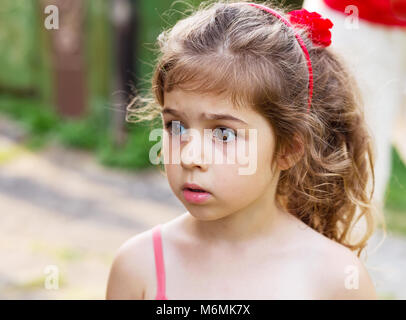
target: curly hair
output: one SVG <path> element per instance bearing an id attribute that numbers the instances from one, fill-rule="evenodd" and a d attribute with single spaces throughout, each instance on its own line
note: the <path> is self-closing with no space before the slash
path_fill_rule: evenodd
<path id="1" fill-rule="evenodd" d="M 202 3 L 188 15 L 160 34 L 157 40 L 159 54 L 152 79 L 150 96 L 136 96 L 127 108 L 127 121 L 132 122 L 155 119 L 159 115 L 164 104 L 164 93 L 176 88 L 201 93 L 225 94 L 236 108 L 253 108 L 262 114 L 270 123 L 274 130 L 276 141 L 276 154 L 297 148 L 297 140 L 304 145 L 304 151 L 300 159 L 291 167 L 281 172 L 276 191 L 276 202 L 316 231 L 360 254 L 376 228 L 378 219 L 372 200 L 375 185 L 373 143 L 364 118 L 362 97 L 356 82 L 341 57 L 331 49 L 314 45 L 304 29 L 295 28 L 303 39 L 309 52 L 313 67 L 314 87 L 311 112 L 307 112 L 308 90 L 308 70 L 305 57 L 294 35 L 294 31 L 272 15 L 268 14 L 241 1 L 210 1 Z M 289 6 L 279 6 L 272 2 L 264 2 L 260 4 L 273 8 L 286 18 Z M 364 228 L 356 228 L 362 217 L 364 222 Z"/>

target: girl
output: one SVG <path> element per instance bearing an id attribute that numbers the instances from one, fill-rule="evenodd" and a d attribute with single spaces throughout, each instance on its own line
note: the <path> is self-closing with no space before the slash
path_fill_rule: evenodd
<path id="1" fill-rule="evenodd" d="M 158 41 L 161 52 L 152 81 L 152 97 L 137 97 L 129 107 L 128 121 L 136 122 L 161 117 L 164 128 L 163 146 L 165 171 L 171 189 L 188 211 L 175 219 L 131 238 L 120 247 L 111 268 L 106 295 L 107 299 L 376 299 L 376 293 L 371 279 L 359 256 L 377 225 L 371 201 L 373 191 L 373 156 L 370 137 L 364 119 L 356 84 L 337 55 L 329 49 L 331 21 L 322 19 L 318 14 L 300 10 L 287 13 L 276 5 L 218 1 L 203 4 L 193 13 L 159 36 Z M 241 174 L 242 165 L 229 160 L 244 141 L 244 151 L 251 150 L 248 158 L 257 164 L 248 174 Z M 210 161 L 209 155 L 218 156 L 224 161 Z M 255 144 L 255 153 L 250 149 Z"/>

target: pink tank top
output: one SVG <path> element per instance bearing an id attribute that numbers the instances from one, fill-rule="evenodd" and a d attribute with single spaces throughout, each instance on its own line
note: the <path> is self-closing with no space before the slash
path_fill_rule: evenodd
<path id="1" fill-rule="evenodd" d="M 157 286 L 157 292 L 155 300 L 168 300 L 166 296 L 165 282 L 165 275 L 164 260 L 162 246 L 161 228 L 160 230 L 161 225 L 159 224 L 154 227 L 152 231 L 153 235 L 153 242 L 155 261 L 156 270 Z"/>

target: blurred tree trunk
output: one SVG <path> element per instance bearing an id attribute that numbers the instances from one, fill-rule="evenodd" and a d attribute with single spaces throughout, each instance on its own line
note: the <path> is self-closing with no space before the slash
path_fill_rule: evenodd
<path id="1" fill-rule="evenodd" d="M 134 75 L 135 71 L 135 59 L 136 49 L 135 51 L 137 41 L 135 40 L 136 32 L 136 26 L 138 22 L 136 11 L 136 0 L 113 0 L 113 4 L 112 16 L 114 31 L 114 38 L 113 42 L 114 54 L 113 99 L 113 107 L 112 128 L 115 146 L 120 146 L 124 144 L 128 133 L 126 130 L 125 121 L 126 107 L 129 102 L 129 98 L 131 94 L 131 85 L 135 83 Z"/>
<path id="2" fill-rule="evenodd" d="M 59 13 L 59 29 L 55 29 L 45 30 L 50 34 L 51 40 L 52 62 L 55 90 L 55 98 L 58 111 L 61 115 L 69 117 L 80 117 L 86 112 L 87 98 L 87 92 L 85 62 L 83 40 L 83 27 L 85 12 L 84 0 L 42 0 L 42 13 L 47 5 L 53 5 L 57 6 Z M 44 12 L 44 19 L 48 16 Z M 44 27 L 44 20 L 41 25 Z"/>

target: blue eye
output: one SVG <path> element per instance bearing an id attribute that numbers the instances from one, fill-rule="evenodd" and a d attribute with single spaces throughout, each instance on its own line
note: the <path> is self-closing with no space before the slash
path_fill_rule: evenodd
<path id="1" fill-rule="evenodd" d="M 235 139 L 236 137 L 235 131 L 233 129 L 222 127 L 220 127 L 213 130 L 213 135 L 221 141 L 224 142 L 229 142 Z"/>
<path id="2" fill-rule="evenodd" d="M 182 134 L 185 132 L 182 132 L 180 128 L 183 127 L 184 129 L 184 126 L 178 121 L 170 121 L 165 124 L 166 130 L 167 128 L 170 132 L 171 135 L 173 133 L 175 135 Z"/>
<path id="3" fill-rule="evenodd" d="M 230 128 L 222 127 L 218 127 L 213 130 L 213 136 L 218 139 L 222 142 L 229 142 L 235 139 L 236 138 L 236 134 L 234 130 Z M 181 134 L 180 135 L 185 133 L 187 129 L 179 122 L 181 121 L 167 121 L 169 122 L 165 123 L 165 127 L 169 132 L 170 134 L 177 135 Z"/>

